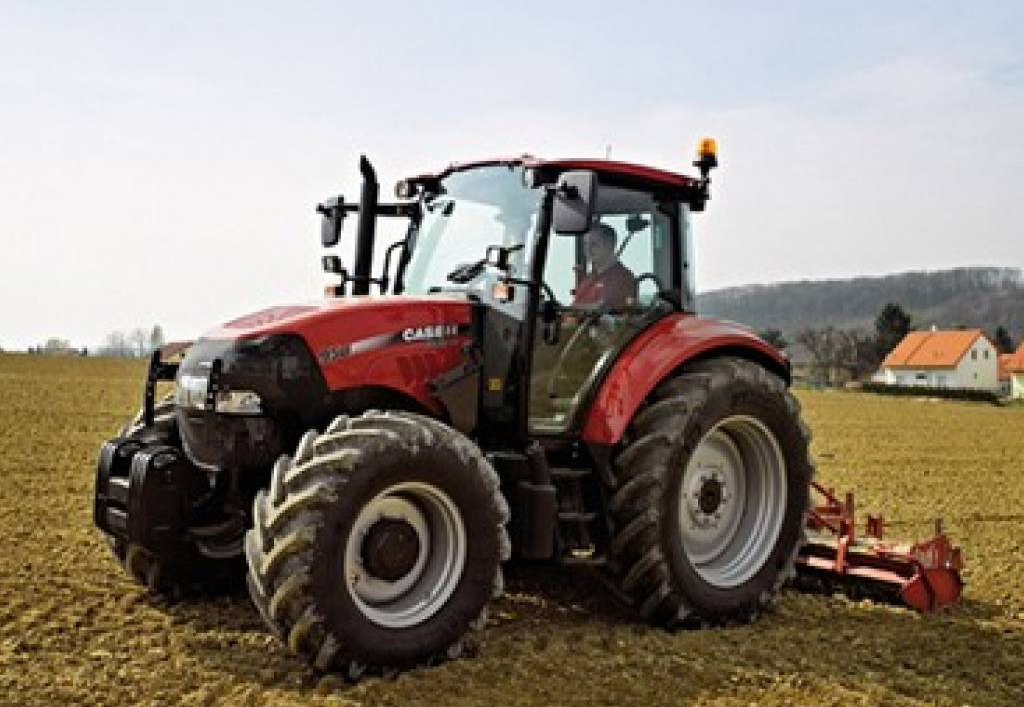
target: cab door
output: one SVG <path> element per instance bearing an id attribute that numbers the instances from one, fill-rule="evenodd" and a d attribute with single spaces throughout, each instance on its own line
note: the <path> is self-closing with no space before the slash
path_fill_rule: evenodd
<path id="1" fill-rule="evenodd" d="M 681 307 L 683 294 L 678 203 L 659 201 L 648 192 L 602 185 L 598 193 L 592 230 L 578 236 L 551 234 L 544 271 L 544 303 L 539 309 L 532 353 L 528 420 L 530 433 L 539 435 L 572 432 L 587 399 L 624 346 L 653 321 Z"/>

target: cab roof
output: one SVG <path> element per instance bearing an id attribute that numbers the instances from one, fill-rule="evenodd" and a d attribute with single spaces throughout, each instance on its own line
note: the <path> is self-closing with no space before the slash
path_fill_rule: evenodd
<path id="1" fill-rule="evenodd" d="M 431 180 L 442 179 L 455 172 L 492 165 L 522 165 L 527 168 L 533 168 L 551 172 L 555 174 L 572 170 L 592 170 L 601 175 L 620 178 L 626 181 L 642 183 L 646 186 L 660 187 L 672 190 L 688 190 L 699 186 L 700 181 L 692 177 L 650 166 L 614 160 L 593 158 L 577 158 L 545 159 L 527 155 L 516 157 L 495 158 L 451 164 L 440 172 L 419 175 L 412 180 Z"/>

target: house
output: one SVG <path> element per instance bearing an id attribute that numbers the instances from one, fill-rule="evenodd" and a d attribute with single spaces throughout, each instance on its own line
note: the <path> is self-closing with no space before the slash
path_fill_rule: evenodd
<path id="1" fill-rule="evenodd" d="M 892 385 L 977 389 L 998 391 L 998 350 L 981 329 L 953 330 L 933 330 L 912 331 L 888 354 L 882 364 L 885 383 Z"/>
<path id="2" fill-rule="evenodd" d="M 1024 399 L 1024 342 L 1022 342 L 1016 352 L 1008 356 L 1005 366 L 1010 378 L 1010 397 L 1018 399 Z"/>
<path id="3" fill-rule="evenodd" d="M 181 342 L 170 342 L 161 346 L 161 358 L 164 362 L 177 363 L 181 362 L 185 354 L 193 342 L 189 341 Z"/>

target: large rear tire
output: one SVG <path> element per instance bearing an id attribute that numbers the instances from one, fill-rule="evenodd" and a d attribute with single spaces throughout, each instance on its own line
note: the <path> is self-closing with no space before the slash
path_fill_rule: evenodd
<path id="1" fill-rule="evenodd" d="M 245 543 L 251 597 L 271 630 L 297 654 L 321 670 L 334 670 L 355 679 L 368 668 L 383 672 L 425 664 L 461 653 L 466 632 L 483 624 L 487 603 L 502 592 L 501 564 L 511 552 L 505 528 L 509 510 L 500 490 L 496 472 L 470 440 L 441 422 L 415 414 L 369 412 L 356 418 L 338 417 L 322 436 L 312 430 L 303 437 L 294 458 L 282 457 L 274 467 L 269 489 L 259 493 L 254 504 L 254 526 Z"/>
<path id="2" fill-rule="evenodd" d="M 648 621 L 667 627 L 717 625 L 735 621 L 749 621 L 773 604 L 783 585 L 795 575 L 794 563 L 801 544 L 813 469 L 808 455 L 809 432 L 800 419 L 799 405 L 781 379 L 754 363 L 739 358 L 723 357 L 698 362 L 661 384 L 631 422 L 623 448 L 615 459 L 616 484 L 609 503 L 614 529 L 611 547 L 615 580 Z"/>

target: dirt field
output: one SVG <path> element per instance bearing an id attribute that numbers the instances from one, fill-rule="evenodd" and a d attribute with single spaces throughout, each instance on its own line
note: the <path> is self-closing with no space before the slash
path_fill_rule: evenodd
<path id="1" fill-rule="evenodd" d="M 122 574 L 91 524 L 91 501 L 96 448 L 138 404 L 143 366 L 135 362 L 46 359 L 0 354 L 0 599 L 0 705 L 238 704 L 243 705 L 497 705 L 501 704 L 614 705 L 1022 705 L 1024 692 L 1024 408 L 894 399 L 842 393 L 801 393 L 822 480 L 843 488 L 856 487 L 862 506 L 884 512 L 895 535 L 927 534 L 933 514 L 941 514 L 968 559 L 966 601 L 952 616 L 920 617 L 907 611 L 839 598 L 787 593 L 778 610 L 752 626 L 672 634 L 641 625 L 606 596 L 594 577 L 535 568 L 510 570 L 508 596 L 498 603 L 475 646 L 476 656 L 386 680 L 370 679 L 353 686 L 308 671 L 270 637 L 246 597 L 167 606 L 156 603 Z"/>

